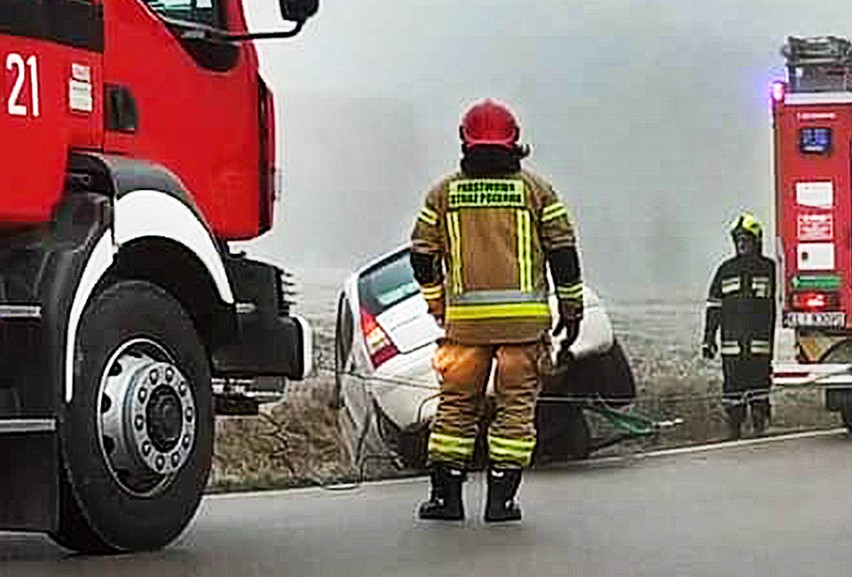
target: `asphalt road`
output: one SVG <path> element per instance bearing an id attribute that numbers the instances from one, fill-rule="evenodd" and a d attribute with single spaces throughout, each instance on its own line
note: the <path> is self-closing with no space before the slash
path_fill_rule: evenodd
<path id="1" fill-rule="evenodd" d="M 427 523 L 414 520 L 414 505 L 428 491 L 425 478 L 362 486 L 351 491 L 307 490 L 206 499 L 193 526 L 175 545 L 161 552 L 105 558 L 71 557 L 39 535 L 0 534 L 0 576 L 61 576 L 247 577 L 460 575 L 567 576 L 848 576 L 852 565 L 852 440 L 838 433 L 816 437 L 577 465 L 531 473 L 521 490 L 525 519 L 520 525 L 486 526 L 480 519 L 483 478 L 476 476 L 466 485 L 468 521 L 454 524 Z"/>

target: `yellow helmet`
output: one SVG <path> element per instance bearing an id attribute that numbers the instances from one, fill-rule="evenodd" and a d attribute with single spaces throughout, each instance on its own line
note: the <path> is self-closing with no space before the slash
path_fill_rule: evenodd
<path id="1" fill-rule="evenodd" d="M 740 214 L 738 218 L 732 223 L 731 230 L 731 235 L 735 236 L 739 233 L 744 233 L 752 235 L 756 240 L 760 240 L 762 237 L 762 225 L 754 216 L 751 212 L 746 211 Z"/>

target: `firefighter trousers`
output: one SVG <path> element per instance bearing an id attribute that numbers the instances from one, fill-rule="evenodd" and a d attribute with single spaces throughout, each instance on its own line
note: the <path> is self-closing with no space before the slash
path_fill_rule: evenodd
<path id="1" fill-rule="evenodd" d="M 433 366 L 438 375 L 441 388 L 439 405 L 429 438 L 428 449 L 430 463 L 442 462 L 464 467 L 468 465 L 473 455 L 485 400 L 485 392 L 494 366 L 494 386 L 496 413 L 487 433 L 489 461 L 496 467 L 517 468 L 529 465 L 536 444 L 535 411 L 539 387 L 539 376 L 550 362 L 548 337 L 544 335 L 538 342 L 489 345 L 467 345 L 445 341 L 435 352 Z"/>
<path id="2" fill-rule="evenodd" d="M 723 357 L 723 406 L 730 422 L 737 425 L 745 421 L 747 409 L 751 409 L 752 419 L 756 421 L 766 421 L 770 418 L 771 358 L 768 354 L 750 357 L 741 357 L 737 356 Z"/>

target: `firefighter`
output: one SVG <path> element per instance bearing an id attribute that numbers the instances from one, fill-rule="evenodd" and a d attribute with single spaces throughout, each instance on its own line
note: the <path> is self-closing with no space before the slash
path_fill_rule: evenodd
<path id="1" fill-rule="evenodd" d="M 549 264 L 559 305 L 559 319 L 553 334 L 566 333 L 566 347 L 576 340 L 583 313 L 583 288 L 574 233 L 568 211 L 549 184 L 520 166 L 530 149 L 518 145 L 520 129 L 513 113 L 506 106 L 488 99 L 469 107 L 461 122 L 462 157 L 460 171 L 445 178 L 428 193 L 413 230 L 411 264 L 432 316 L 445 328 L 445 335 L 432 360 L 441 385 L 440 401 L 427 444 L 431 474 L 431 497 L 418 509 L 421 519 L 463 520 L 462 487 L 478 434 L 479 410 L 494 363 L 496 412 L 487 435 L 488 456 L 486 522 L 520 520 L 522 512 L 515 500 L 523 468 L 530 463 L 536 441 L 534 419 L 540 373 L 549 368 L 551 319 L 546 268 Z"/>
<path id="2" fill-rule="evenodd" d="M 737 255 L 720 264 L 712 281 L 707 302 L 704 338 L 702 350 L 704 358 L 711 359 L 721 350 L 723 365 L 723 404 L 729 428 L 729 439 L 739 439 L 749 406 L 754 433 L 762 434 L 769 423 L 771 409 L 769 397 L 776 308 L 775 303 L 776 287 L 775 264 L 773 260 L 762 255 L 762 226 L 751 213 L 743 212 L 730 229 Z M 716 333 L 721 326 L 721 349 L 717 346 Z"/>

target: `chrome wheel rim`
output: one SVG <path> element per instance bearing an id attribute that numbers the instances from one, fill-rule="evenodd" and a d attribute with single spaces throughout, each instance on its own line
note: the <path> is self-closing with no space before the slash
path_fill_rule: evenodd
<path id="1" fill-rule="evenodd" d="M 98 435 L 101 452 L 110 474 L 125 492 L 138 497 L 155 497 L 163 492 L 189 460 L 194 449 L 197 430 L 196 406 L 190 383 L 173 358 L 161 345 L 149 339 L 140 338 L 125 342 L 113 353 L 104 368 L 98 392 Z"/>

